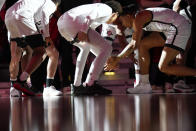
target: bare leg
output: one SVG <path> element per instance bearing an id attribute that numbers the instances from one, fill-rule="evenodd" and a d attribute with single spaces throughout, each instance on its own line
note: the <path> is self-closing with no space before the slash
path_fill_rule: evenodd
<path id="1" fill-rule="evenodd" d="M 9 67 L 10 75 L 10 79 L 14 80 L 15 79 L 16 81 L 17 77 L 19 70 L 19 63 L 21 56 L 22 51 L 20 47 L 17 47 L 17 43 L 13 41 L 12 40 L 10 45 L 11 53 L 11 61 Z"/>
<path id="2" fill-rule="evenodd" d="M 176 50 L 171 48 L 165 47 L 163 48 L 165 49 L 163 49 L 159 63 L 159 67 L 160 71 L 161 71 L 168 74 L 179 76 L 196 76 L 196 69 L 194 69 L 187 67 L 183 65 L 171 64 L 171 63 L 179 53 L 180 52 Z"/>
<path id="3" fill-rule="evenodd" d="M 47 66 L 47 73 L 46 84 L 46 88 L 44 88 L 43 95 L 44 96 L 57 96 L 62 95 L 62 92 L 55 89 L 54 84 L 54 78 L 58 64 L 58 62 L 59 54 L 55 47 L 53 43 L 51 43 L 51 45 L 46 48 L 45 49 L 47 54 L 49 58 L 49 60 Z"/>
<path id="4" fill-rule="evenodd" d="M 140 44 L 138 48 L 139 52 L 139 59 L 140 71 L 139 76 L 138 76 L 140 80 L 138 84 L 139 85 L 134 85 L 134 88 L 129 88 L 128 87 L 127 92 L 132 94 L 133 93 L 151 93 L 152 91 L 151 84 L 150 86 L 149 79 L 149 75 L 150 57 L 149 50 L 154 47 L 163 47 L 165 42 L 164 40 L 158 32 L 152 32 L 151 34 L 142 39 Z"/>
<path id="5" fill-rule="evenodd" d="M 10 75 L 10 82 L 11 86 L 10 91 L 10 96 L 17 97 L 18 97 L 22 94 L 19 91 L 14 88 L 14 85 L 16 81 L 17 83 L 17 78 L 19 70 L 19 63 L 21 58 L 22 50 L 20 47 L 18 47 L 16 42 L 15 41 L 11 41 L 10 45 L 11 55 L 11 59 L 9 67 Z"/>
<path id="6" fill-rule="evenodd" d="M 24 48 L 23 51 L 23 55 L 21 61 L 21 65 L 22 71 L 24 71 L 27 65 L 30 61 L 32 57 L 33 52 L 31 48 L 28 46 Z"/>
<path id="7" fill-rule="evenodd" d="M 149 74 L 150 56 L 149 51 L 149 50 L 154 47 L 163 47 L 165 43 L 164 39 L 161 36 L 158 32 L 152 32 L 150 35 L 142 39 L 139 49 L 139 60 L 140 70 L 140 74 Z"/>
<path id="8" fill-rule="evenodd" d="M 33 48 L 33 52 L 32 57 L 30 61 L 25 69 L 25 70 L 29 75 L 32 74 L 32 71 L 33 73 L 42 62 L 43 60 L 43 56 L 45 52 L 44 47 L 38 47 L 34 49 Z"/>
<path id="9" fill-rule="evenodd" d="M 59 54 L 54 45 L 52 43 L 50 46 L 46 48 L 46 52 L 49 58 L 49 60 L 47 66 L 47 78 L 54 78 L 56 71 L 58 63 Z"/>

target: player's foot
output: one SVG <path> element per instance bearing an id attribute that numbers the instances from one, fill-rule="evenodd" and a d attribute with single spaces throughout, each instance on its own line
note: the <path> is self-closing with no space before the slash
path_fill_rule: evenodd
<path id="1" fill-rule="evenodd" d="M 60 96 L 64 94 L 60 91 L 56 90 L 57 89 L 53 86 L 48 87 L 44 88 L 43 92 L 43 96 Z"/>
<path id="2" fill-rule="evenodd" d="M 185 82 L 186 81 L 180 80 L 176 83 L 175 83 L 173 87 L 176 91 L 176 92 L 183 93 L 189 93 L 196 92 L 196 90 L 195 89 L 188 86 Z"/>
<path id="3" fill-rule="evenodd" d="M 152 93 L 152 89 L 150 84 L 148 83 L 139 83 L 136 87 L 132 88 L 128 88 L 127 91 L 128 94 L 141 94 Z"/>
<path id="4" fill-rule="evenodd" d="M 91 93 L 95 95 L 95 94 L 98 95 L 107 95 L 112 94 L 112 90 L 107 89 L 103 87 L 96 82 L 93 82 L 95 83 L 91 86 L 88 86 L 89 89 Z"/>
<path id="5" fill-rule="evenodd" d="M 17 82 L 13 84 L 13 87 L 18 90 L 29 96 L 34 96 L 35 95 L 34 91 L 31 90 L 26 82 Z"/>
<path id="6" fill-rule="evenodd" d="M 22 94 L 21 91 L 19 91 L 13 87 L 10 87 L 10 96 L 13 97 L 21 97 Z"/>

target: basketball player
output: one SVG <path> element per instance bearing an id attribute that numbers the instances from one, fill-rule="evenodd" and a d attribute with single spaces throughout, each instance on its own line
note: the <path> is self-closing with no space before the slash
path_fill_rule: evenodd
<path id="1" fill-rule="evenodd" d="M 113 21 L 117 18 L 118 14 L 117 12 L 121 12 L 122 9 L 119 3 L 115 1 L 109 1 L 107 4 L 101 3 L 88 4 L 79 6 L 72 9 L 66 12 L 59 18 L 58 23 L 58 28 L 60 33 L 65 39 L 69 41 L 80 49 L 80 52 L 77 58 L 75 74 L 74 82 L 71 86 L 72 94 L 77 95 L 90 95 L 99 94 L 104 95 L 111 94 L 112 91 L 104 88 L 96 82 L 97 81 L 105 63 L 112 51 L 112 47 L 110 43 L 102 37 L 99 33 L 94 29 L 103 23 L 107 23 L 109 21 Z M 91 65 L 85 82 L 82 84 L 82 76 L 87 57 L 90 51 L 97 57 L 93 61 Z"/>

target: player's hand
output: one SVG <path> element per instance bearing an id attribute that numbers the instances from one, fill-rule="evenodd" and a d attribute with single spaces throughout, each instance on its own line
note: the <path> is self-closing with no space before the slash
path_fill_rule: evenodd
<path id="1" fill-rule="evenodd" d="M 119 68 L 119 64 L 120 58 L 116 56 L 111 56 L 107 61 L 104 67 L 104 70 L 107 71 L 115 70 Z"/>

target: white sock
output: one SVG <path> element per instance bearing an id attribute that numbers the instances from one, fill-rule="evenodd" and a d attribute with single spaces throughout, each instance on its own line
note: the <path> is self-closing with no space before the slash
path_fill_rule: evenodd
<path id="1" fill-rule="evenodd" d="M 138 85 L 140 81 L 140 75 L 136 73 L 135 74 L 135 85 Z"/>
<path id="2" fill-rule="evenodd" d="M 134 58 L 138 60 L 139 58 L 139 54 L 138 49 L 135 49 L 134 52 L 135 56 L 134 54 Z"/>
<path id="3" fill-rule="evenodd" d="M 54 77 L 47 77 L 47 79 L 54 79 Z"/>
<path id="4" fill-rule="evenodd" d="M 20 80 L 22 81 L 26 81 L 29 75 L 27 72 L 23 72 L 20 76 Z"/>
<path id="5" fill-rule="evenodd" d="M 81 85 L 82 84 L 76 84 L 78 83 L 74 84 L 74 86 L 78 86 L 77 87 Z"/>
<path id="6" fill-rule="evenodd" d="M 139 62 L 138 64 L 134 64 L 135 71 L 136 70 L 140 70 Z"/>
<path id="7" fill-rule="evenodd" d="M 135 73 L 135 81 L 134 85 L 138 85 L 140 81 L 140 74 L 138 74 L 139 72 L 140 68 L 138 58 L 139 60 L 138 56 L 139 57 L 138 49 L 136 49 L 135 51 L 134 49 L 134 54 L 135 54 L 134 58 L 136 59 L 138 63 L 136 64 L 134 63 L 135 72 L 139 71 L 138 72 L 138 73 Z"/>
<path id="8" fill-rule="evenodd" d="M 10 81 L 17 81 L 17 77 L 16 79 L 10 79 Z"/>

